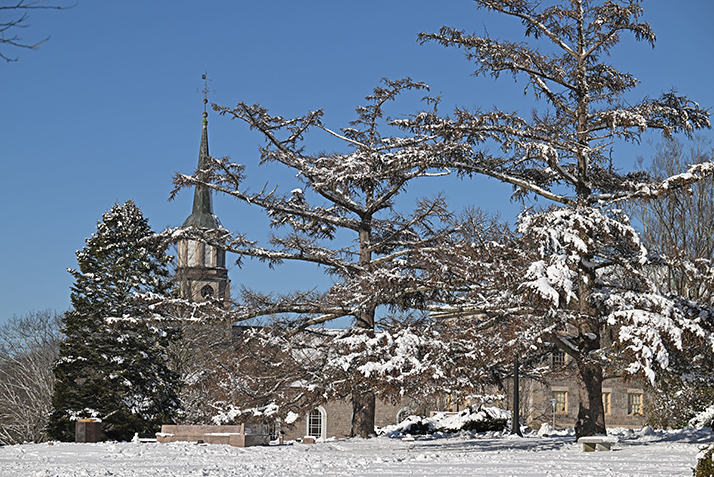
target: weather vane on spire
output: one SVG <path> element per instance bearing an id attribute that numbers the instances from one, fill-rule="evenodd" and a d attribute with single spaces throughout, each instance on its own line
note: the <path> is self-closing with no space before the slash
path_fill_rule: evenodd
<path id="1" fill-rule="evenodd" d="M 207 71 L 201 76 L 204 81 L 204 88 L 200 92 L 197 88 L 197 91 L 202 93 L 204 97 L 203 99 L 204 107 L 203 117 L 205 122 L 208 115 L 207 110 L 207 105 L 208 101 L 207 96 L 209 92 L 215 92 L 215 90 L 211 91 L 208 86 L 208 82 L 210 81 L 207 76 Z"/>

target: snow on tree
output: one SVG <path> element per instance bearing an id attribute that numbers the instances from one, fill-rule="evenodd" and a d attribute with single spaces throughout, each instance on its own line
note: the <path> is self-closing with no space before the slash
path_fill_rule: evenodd
<path id="1" fill-rule="evenodd" d="M 377 330 L 366 330 L 357 328 L 339 329 L 308 328 L 300 330 L 288 329 L 275 322 L 267 326 L 238 326 L 234 328 L 235 339 L 241 344 L 214 356 L 213 362 L 194 374 L 186 383 L 187 394 L 201 396 L 199 406 L 192 406 L 190 419 L 197 424 L 236 424 L 242 422 L 282 421 L 282 425 L 291 425 L 296 417 L 328 400 L 348 398 L 356 387 L 369 387 L 377 400 L 395 403 L 406 397 L 410 406 L 419 407 L 427 403 L 442 402 L 447 396 L 449 403 L 495 399 L 492 391 L 510 372 L 511 356 L 497 356 L 503 349 L 503 335 L 485 335 L 473 327 L 461 326 L 453 320 L 434 320 L 426 316 L 417 317 L 393 316 L 381 321 Z"/>
<path id="2" fill-rule="evenodd" d="M 712 305 L 713 282 L 712 277 L 712 258 L 714 251 L 714 210 L 712 206 L 714 199 L 714 178 L 708 177 L 684 189 L 675 190 L 656 201 L 645 200 L 632 202 L 625 208 L 642 231 L 642 241 L 654 255 L 653 263 L 648 266 L 651 279 L 663 293 L 671 293 Z M 662 373 L 645 406 L 645 412 L 651 425 L 661 427 L 685 427 L 698 413 L 706 411 L 714 400 L 714 376 L 711 372 L 714 361 L 714 353 L 703 351 L 693 359 L 673 360 L 670 372 Z M 660 180 L 685 172 L 689 164 L 700 164 L 712 161 L 712 148 L 710 142 L 700 135 L 690 142 L 688 151 L 684 142 L 674 138 L 666 138 L 656 146 L 647 172 L 653 177 Z M 638 163 L 645 164 L 644 158 L 640 157 Z"/>
<path id="3" fill-rule="evenodd" d="M 161 317 L 153 316 L 144 302 L 135 297 L 140 293 L 169 294 L 172 287 L 168 266 L 170 260 L 137 206 L 131 200 L 123 204 L 116 204 L 103 215 L 96 232 L 86 240 L 86 246 L 77 253 L 78 269 L 69 270 L 75 280 L 71 290 L 72 309 L 63 316 L 61 332 L 65 335 L 54 369 L 56 380 L 52 402 L 54 410 L 50 417 L 49 434 L 52 439 L 73 440 L 75 420 L 81 418 L 101 418 L 103 434 L 109 439 L 128 440 L 137 432 L 156 432 L 160 423 L 173 422 L 177 414 L 177 376 L 166 367 L 163 349 L 171 338 L 170 326 L 162 326 Z"/>
<path id="4" fill-rule="evenodd" d="M 448 215 L 444 198 L 420 199 L 410 214 L 403 214 L 394 207 L 395 200 L 414 179 L 446 173 L 433 164 L 445 163 L 447 157 L 463 153 L 464 146 L 439 140 L 437 133 L 396 136 L 381 135 L 386 105 L 404 91 L 426 89 L 426 85 L 407 79 L 387 81 L 367 97 L 368 105 L 357 108 L 357 119 L 338 133 L 323 126 L 321 109 L 291 120 L 271 115 L 262 106 L 239 103 L 235 108 L 215 107 L 220 113 L 245 122 L 267 139 L 267 146 L 260 149 L 261 161 L 280 163 L 296 172 L 302 186 L 282 195 L 276 190 L 250 193 L 244 190 L 244 166 L 230 162 L 228 158 L 209 160 L 206 168 L 191 176 L 180 174 L 175 175 L 175 194 L 182 188 L 203 184 L 214 190 L 263 209 L 269 217 L 273 228 L 285 230 L 284 234 L 271 236 L 269 247 L 263 247 L 241 235 L 218 237 L 204 234 L 200 239 L 244 257 L 254 257 L 273 266 L 292 260 L 320 265 L 334 278 L 335 284 L 325 292 L 310 291 L 266 295 L 243 289 L 235 320 L 282 314 L 289 329 L 303 329 L 343 317 L 354 319 L 353 333 L 375 339 L 376 311 L 381 306 L 400 307 L 410 303 L 403 291 L 414 278 L 403 266 L 404 259 L 415 249 L 429 246 L 444 230 Z M 366 437 L 374 432 L 374 386 L 354 369 L 349 367 L 356 377 L 339 397 L 351 399 L 353 406 L 352 433 Z M 353 151 L 348 153 L 308 154 L 302 142 L 310 129 L 319 129 L 343 141 Z M 198 230 L 185 229 L 172 232 L 173 238 L 201 234 Z M 426 102 L 436 110 L 435 100 L 427 98 Z"/>
<path id="5" fill-rule="evenodd" d="M 477 65 L 475 73 L 498 77 L 505 72 L 527 80 L 526 91 L 548 104 L 528 118 L 500 110 L 484 111 L 456 110 L 453 118 L 439 119 L 423 114 L 423 128 L 410 128 L 423 134 L 439 131 L 453 141 L 472 146 L 472 151 L 449 164 L 467 175 L 483 174 L 514 186 L 514 198 L 542 197 L 556 205 L 543 210 L 521 214 L 518 229 L 524 254 L 533 253 L 530 264 L 519 273 L 522 284 L 513 296 L 510 308 L 531 320 L 519 335 L 525 346 L 546 342 L 559 347 L 576 360 L 580 405 L 575 432 L 580 436 L 606 432 L 601 394 L 603 370 L 618 362 L 623 371 L 654 379 L 658 369 L 667 369 L 673 356 L 698 345 L 713 346 L 711 311 L 693 302 L 660 293 L 643 270 L 651 257 L 625 216 L 616 209 L 617 202 L 628 199 L 654 199 L 678 188 L 684 188 L 713 173 L 714 163 L 695 164 L 682 173 L 660 181 L 649 180 L 640 170 L 622 174 L 613 167 L 609 149 L 616 140 L 638 141 L 646 131 L 659 130 L 666 136 L 710 127 L 708 111 L 674 91 L 633 104 L 625 102 L 622 95 L 634 88 L 639 81 L 603 61 L 624 34 L 631 34 L 638 40 L 654 45 L 655 33 L 641 18 L 643 12 L 639 0 L 605 1 L 572 0 L 561 4 L 521 0 L 475 0 L 478 8 L 499 12 L 520 21 L 535 45 L 484 38 L 445 26 L 437 33 L 420 33 L 421 42 L 434 41 L 449 47 L 463 48 L 468 59 Z M 496 157 L 480 149 L 487 141 L 496 141 L 503 152 Z M 484 311 L 502 302 L 485 300 L 473 308 Z M 550 44 L 553 54 L 543 51 Z"/>

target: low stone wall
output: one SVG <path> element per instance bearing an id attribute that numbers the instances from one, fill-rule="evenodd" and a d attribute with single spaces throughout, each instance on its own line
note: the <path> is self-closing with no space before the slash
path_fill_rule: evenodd
<path id="1" fill-rule="evenodd" d="M 157 442 L 161 443 L 182 442 L 201 442 L 209 444 L 226 444 L 238 447 L 244 447 L 260 445 L 269 445 L 269 437 L 267 426 L 260 424 L 247 425 L 243 424 L 239 425 L 162 425 L 161 432 L 156 434 Z"/>

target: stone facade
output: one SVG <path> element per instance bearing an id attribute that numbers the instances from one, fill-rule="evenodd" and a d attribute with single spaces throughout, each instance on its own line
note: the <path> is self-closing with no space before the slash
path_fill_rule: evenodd
<path id="1" fill-rule="evenodd" d="M 555 422 L 556 428 L 570 427 L 575 425 L 579 407 L 578 390 L 577 384 L 574 379 L 552 380 L 548 385 L 533 383 L 530 396 L 523 396 L 527 400 L 520 405 L 527 405 L 526 423 L 537 428 L 542 422 L 553 423 L 553 406 L 552 401 L 555 397 L 566 404 L 556 403 Z M 632 383 L 625 383 L 620 378 L 605 380 L 603 384 L 604 403 L 606 407 L 605 420 L 606 427 L 623 427 L 633 429 L 643 428 L 647 420 L 642 413 L 642 408 L 644 396 L 644 389 Z"/>
<path id="2" fill-rule="evenodd" d="M 316 409 L 321 413 L 322 422 L 320 435 L 314 435 L 318 438 L 342 438 L 350 436 L 351 425 L 352 405 L 350 401 L 331 401 Z M 383 402 L 377 399 L 375 406 L 375 426 L 380 427 L 396 424 L 401 410 L 409 409 L 404 403 L 393 404 Z M 289 426 L 283 425 L 282 430 L 285 440 L 295 440 L 311 434 L 308 425 L 308 414 L 302 416 Z"/>
<path id="3" fill-rule="evenodd" d="M 177 245 L 177 267 L 174 280 L 179 284 L 181 296 L 191 301 L 200 302 L 211 297 L 219 298 L 228 305 L 230 301 L 230 282 L 228 276 L 228 271 L 225 264 L 225 252 L 209 245 L 193 240 L 181 240 Z"/>
<path id="4" fill-rule="evenodd" d="M 269 444 L 269 437 L 267 426 L 260 424 L 254 424 L 248 425 L 243 424 L 239 425 L 163 425 L 161 432 L 156 434 L 157 443 L 186 442 L 201 442 L 209 444 L 227 444 L 237 447 L 245 447 Z"/>
<path id="5" fill-rule="evenodd" d="M 560 357 L 563 363 L 561 371 L 553 376 L 547 383 L 521 378 L 520 395 L 520 413 L 523 420 L 533 428 L 539 428 L 542 423 L 553 424 L 553 399 L 556 399 L 555 424 L 556 428 L 563 428 L 575 426 L 579 407 L 579 392 L 570 357 Z M 619 378 L 611 378 L 603 381 L 603 401 L 605 408 L 605 427 L 621 427 L 633 429 L 641 428 L 647 423 L 643 412 L 646 396 L 643 383 L 638 381 L 626 382 Z M 504 403 L 507 409 L 512 408 L 510 387 L 507 391 L 509 396 Z"/>

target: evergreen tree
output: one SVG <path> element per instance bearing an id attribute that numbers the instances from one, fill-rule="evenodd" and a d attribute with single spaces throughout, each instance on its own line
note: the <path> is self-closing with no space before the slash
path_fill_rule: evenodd
<path id="1" fill-rule="evenodd" d="M 176 394 L 178 379 L 168 368 L 162 350 L 173 335 L 157 326 L 149 309 L 137 296 L 142 293 L 167 294 L 172 288 L 168 267 L 170 259 L 157 241 L 152 240 L 153 233 L 138 207 L 131 200 L 121 205 L 116 204 L 104 214 L 95 234 L 86 240 L 86 246 L 77 253 L 79 270 L 69 270 L 75 279 L 71 295 L 72 309 L 63 316 L 62 331 L 65 336 L 54 371 L 56 378 L 53 400 L 54 411 L 50 417 L 49 434 L 52 439 L 73 440 L 75 419 L 95 417 L 102 419 L 102 430 L 107 439 L 128 440 L 136 432 L 155 432 L 161 423 L 173 422 L 178 409 Z"/>

